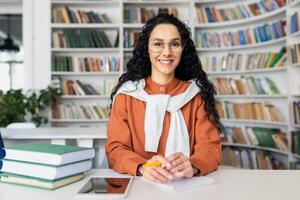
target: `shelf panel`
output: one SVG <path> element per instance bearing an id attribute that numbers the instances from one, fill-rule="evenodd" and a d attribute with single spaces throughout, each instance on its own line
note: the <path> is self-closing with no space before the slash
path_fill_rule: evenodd
<path id="1" fill-rule="evenodd" d="M 296 37 L 300 36 L 300 31 L 296 32 L 292 34 L 288 35 L 288 37 Z"/>
<path id="2" fill-rule="evenodd" d="M 0 130 L 3 137 L 3 138 L 12 139 L 104 139 L 108 138 L 106 132 L 107 128 L 105 124 L 102 124 L 98 127 L 66 127 L 68 128 L 62 127 L 41 128 L 27 129 L 13 129 L 1 128 Z"/>
<path id="3" fill-rule="evenodd" d="M 54 52 L 119 52 L 120 50 L 120 48 L 51 48 L 51 51 Z"/>
<path id="4" fill-rule="evenodd" d="M 296 124 L 295 124 L 290 125 L 294 128 L 300 129 L 300 125 Z"/>
<path id="5" fill-rule="evenodd" d="M 124 23 L 123 26 L 123 28 L 133 28 L 140 29 L 146 24 L 142 23 Z"/>
<path id="6" fill-rule="evenodd" d="M 294 8 L 293 7 L 297 6 L 297 4 L 300 4 L 300 0 L 296 0 L 290 4 L 288 4 L 289 9 L 290 8 Z"/>
<path id="7" fill-rule="evenodd" d="M 57 4 L 68 5 L 73 4 L 77 5 L 75 4 L 82 5 L 80 4 L 84 5 L 88 5 L 105 4 L 115 4 L 121 2 L 117 0 L 101 1 L 95 1 L 79 0 L 81 1 L 73 0 L 51 0 L 51 4 Z"/>
<path id="8" fill-rule="evenodd" d="M 251 124 L 255 126 L 258 125 L 262 126 L 264 125 L 268 126 L 283 127 L 288 127 L 288 124 L 285 122 L 275 122 L 265 121 L 253 120 L 237 119 L 221 119 L 221 122 L 224 123 L 232 123 L 247 124 L 248 127 L 248 124 Z"/>
<path id="9" fill-rule="evenodd" d="M 66 24 L 62 23 L 53 23 L 52 25 L 51 23 L 51 28 L 58 28 L 62 29 L 67 28 L 118 28 L 122 25 L 119 24 L 109 23 L 98 24 L 100 23 L 89 24 L 85 24 L 71 23 Z"/>
<path id="10" fill-rule="evenodd" d="M 294 63 L 296 64 L 291 64 L 290 67 L 295 68 L 300 68 L 300 63 Z"/>
<path id="11" fill-rule="evenodd" d="M 190 5 L 190 1 L 186 0 L 179 0 L 165 1 L 161 0 L 149 1 L 145 1 L 129 0 L 124 0 L 123 3 L 123 4 L 127 5 L 125 4 L 143 5 L 156 5 L 161 4 L 166 5 L 173 4 L 171 5 L 176 4 L 185 4 Z"/>
<path id="12" fill-rule="evenodd" d="M 278 149 L 266 147 L 258 146 L 254 146 L 245 144 L 229 143 L 222 143 L 222 146 L 238 147 L 247 148 L 256 149 L 260 150 L 269 151 L 282 154 L 287 155 L 287 156 L 290 155 L 290 152 L 282 151 Z"/>
<path id="13" fill-rule="evenodd" d="M 68 76 L 119 76 L 120 74 L 120 72 L 51 72 L 51 75 L 55 75 Z"/>
<path id="14" fill-rule="evenodd" d="M 53 123 L 107 123 L 108 121 L 108 119 L 50 119 L 49 121 Z"/>
<path id="15" fill-rule="evenodd" d="M 249 94 L 251 95 L 216 95 L 215 97 L 216 99 L 220 99 L 225 98 L 223 99 L 231 98 L 229 99 L 236 98 L 247 98 L 245 99 L 250 98 L 268 98 L 272 99 L 285 98 L 283 99 L 288 98 L 288 95 L 253 95 Z"/>
<path id="16" fill-rule="evenodd" d="M 82 96 L 78 95 L 63 95 L 59 97 L 62 99 L 81 99 L 79 100 L 88 99 L 108 99 L 111 97 L 108 95 L 80 95 Z"/>
<path id="17" fill-rule="evenodd" d="M 263 73 L 267 73 L 282 72 L 287 70 L 287 67 L 283 67 L 279 68 L 275 68 L 263 69 L 259 69 L 243 71 L 223 71 L 211 72 L 207 72 L 207 75 L 211 76 L 224 75 L 239 75 L 250 74 Z"/>
<path id="18" fill-rule="evenodd" d="M 270 13 L 265 13 L 258 16 L 256 16 L 249 18 L 239 20 L 231 21 L 218 22 L 204 23 L 197 23 L 195 26 L 195 28 L 215 28 L 228 26 L 232 26 L 244 24 L 249 24 L 253 22 L 269 18 L 283 13 L 286 11 L 286 6 L 283 7 L 278 9 L 274 11 L 268 12 Z"/>
<path id="19" fill-rule="evenodd" d="M 258 44 L 246 45 L 234 46 L 229 47 L 207 48 L 197 48 L 197 51 L 224 51 L 233 50 L 246 49 L 250 48 L 261 47 L 274 44 L 280 43 L 285 41 L 286 39 L 286 37 L 282 37 L 282 38 L 277 39 L 265 42 L 257 43 Z"/>

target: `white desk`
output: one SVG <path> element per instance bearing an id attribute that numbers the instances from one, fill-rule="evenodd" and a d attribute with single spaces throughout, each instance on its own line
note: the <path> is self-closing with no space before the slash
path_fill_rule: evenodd
<path id="1" fill-rule="evenodd" d="M 181 199 L 188 200 L 256 200 L 300 200 L 300 171 L 293 171 L 249 170 L 241 170 L 221 169 L 209 175 L 211 177 L 215 178 L 216 181 L 216 185 L 179 193 L 170 192 L 162 190 L 143 181 L 138 178 L 134 180 L 130 191 L 126 199 L 145 200 L 164 200 L 171 199 L 177 200 Z M 108 170 L 95 170 L 88 173 L 84 180 L 78 182 L 53 191 L 42 190 L 31 188 L 7 184 L 0 184 L 0 200 L 17 200 L 21 199 L 28 200 L 68 200 L 75 199 L 75 194 L 87 180 L 90 175 L 102 175 Z"/>

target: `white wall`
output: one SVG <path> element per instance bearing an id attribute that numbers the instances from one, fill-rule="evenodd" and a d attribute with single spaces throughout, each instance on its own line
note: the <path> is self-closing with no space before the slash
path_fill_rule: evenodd
<path id="1" fill-rule="evenodd" d="M 50 0 L 23 0 L 23 29 L 24 53 L 24 63 L 26 71 L 25 78 L 25 88 L 42 89 L 48 86 L 50 82 L 50 65 L 51 59 L 49 54 L 51 45 L 50 38 Z"/>

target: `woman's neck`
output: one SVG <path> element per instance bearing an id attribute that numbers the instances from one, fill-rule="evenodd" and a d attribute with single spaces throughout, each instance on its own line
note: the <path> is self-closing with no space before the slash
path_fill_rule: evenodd
<path id="1" fill-rule="evenodd" d="M 165 85 L 171 82 L 174 78 L 174 76 L 155 76 L 151 75 L 151 79 L 158 84 L 163 85 Z"/>

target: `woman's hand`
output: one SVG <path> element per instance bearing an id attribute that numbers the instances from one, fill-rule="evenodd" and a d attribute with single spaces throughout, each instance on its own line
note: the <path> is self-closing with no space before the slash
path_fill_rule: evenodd
<path id="1" fill-rule="evenodd" d="M 191 178 L 194 174 L 194 171 L 190 161 L 189 158 L 182 153 L 181 152 L 177 152 L 168 157 L 167 159 L 171 164 L 172 168 L 168 171 L 171 173 L 176 177 L 183 178 L 183 177 L 187 178 Z"/>
<path id="2" fill-rule="evenodd" d="M 161 166 L 150 167 L 146 167 L 142 165 L 140 166 L 138 170 L 145 178 L 155 182 L 161 183 L 165 183 L 170 181 L 173 179 L 173 175 L 167 170 L 170 170 L 171 168 L 171 163 L 164 157 L 160 155 L 156 155 L 151 158 L 151 159 L 147 161 L 147 163 L 160 162 L 161 164 Z"/>

